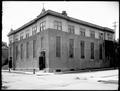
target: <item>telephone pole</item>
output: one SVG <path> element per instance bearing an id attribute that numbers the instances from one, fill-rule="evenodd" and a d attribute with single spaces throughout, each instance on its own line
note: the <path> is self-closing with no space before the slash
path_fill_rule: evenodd
<path id="1" fill-rule="evenodd" d="M 115 22 L 117 21 L 113 22 L 114 32 L 115 32 L 114 36 L 114 40 L 115 40 L 116 32 L 117 22 Z"/>
<path id="2" fill-rule="evenodd" d="M 116 26 L 117 21 L 116 23 L 116 21 L 112 23 L 115 25 L 113 25 L 114 29 L 115 32 L 116 30 L 117 24 Z"/>

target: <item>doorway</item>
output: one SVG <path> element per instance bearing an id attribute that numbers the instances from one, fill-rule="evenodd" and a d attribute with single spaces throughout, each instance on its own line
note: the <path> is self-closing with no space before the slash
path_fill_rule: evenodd
<path id="1" fill-rule="evenodd" d="M 43 70 L 45 67 L 45 51 L 41 51 L 39 59 L 39 70 Z"/>

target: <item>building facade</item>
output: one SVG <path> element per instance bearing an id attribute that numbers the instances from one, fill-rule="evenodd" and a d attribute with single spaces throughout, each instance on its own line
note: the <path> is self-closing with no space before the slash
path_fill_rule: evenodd
<path id="1" fill-rule="evenodd" d="M 2 57 L 1 61 L 2 59 L 1 64 L 1 68 L 4 69 L 8 69 L 8 64 L 7 66 L 8 62 L 8 47 L 6 42 L 2 42 Z"/>
<path id="2" fill-rule="evenodd" d="M 105 51 L 105 40 L 112 41 L 114 41 L 114 31 L 111 29 L 93 24 L 73 18 L 68 16 L 65 10 L 61 13 L 60 13 L 50 10 L 45 11 L 45 9 L 43 9 L 40 15 L 39 15 L 33 20 L 15 30 L 11 30 L 8 35 L 10 44 L 9 45 L 9 57 L 13 57 L 13 69 L 19 69 L 23 70 L 28 69 L 34 69 L 39 70 L 43 69 L 49 72 L 61 71 L 72 70 L 76 70 L 90 68 L 98 68 L 105 67 L 109 66 L 109 60 L 106 60 Z"/>

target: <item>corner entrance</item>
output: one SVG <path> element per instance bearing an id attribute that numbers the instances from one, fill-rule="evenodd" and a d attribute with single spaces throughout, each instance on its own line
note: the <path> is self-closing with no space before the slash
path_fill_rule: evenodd
<path id="1" fill-rule="evenodd" d="M 43 70 L 45 67 L 45 51 L 41 51 L 39 59 L 39 70 Z"/>

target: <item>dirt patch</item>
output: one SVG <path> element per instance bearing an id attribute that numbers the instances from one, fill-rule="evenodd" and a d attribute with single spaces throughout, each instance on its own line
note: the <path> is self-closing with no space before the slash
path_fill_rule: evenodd
<path id="1" fill-rule="evenodd" d="M 102 80 L 98 80 L 98 82 L 102 82 L 106 84 L 118 84 L 118 81 L 116 80 L 106 80 L 108 81 Z"/>

